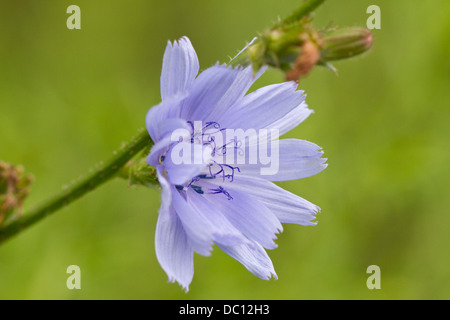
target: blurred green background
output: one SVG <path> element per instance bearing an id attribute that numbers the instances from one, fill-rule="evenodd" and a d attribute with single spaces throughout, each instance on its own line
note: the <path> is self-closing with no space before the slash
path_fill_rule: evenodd
<path id="1" fill-rule="evenodd" d="M 307 102 L 316 113 L 287 135 L 313 141 L 324 148 L 330 166 L 318 176 L 279 184 L 323 208 L 316 227 L 287 225 L 277 241 L 279 248 L 269 252 L 280 280 L 263 281 L 252 275 L 240 264 L 215 247 L 211 257 L 196 256 L 194 279 L 187 294 L 176 284 L 168 284 L 166 275 L 157 262 L 154 250 L 154 233 L 160 200 L 158 191 L 144 188 L 127 188 L 126 181 L 114 180 L 23 233 L 0 248 L 0 299 L 450 299 L 450 217 L 449 176 L 450 36 L 450 1 L 369 0 L 327 1 L 316 13 L 314 25 L 321 29 L 331 22 L 338 26 L 366 26 L 368 5 L 377 4 L 381 9 L 381 30 L 373 30 L 375 44 L 371 52 L 361 57 L 337 63 L 338 77 L 329 70 L 317 68 L 299 86 L 308 93 Z M 203 70 L 217 61 L 225 62 L 259 32 L 297 7 L 300 0 L 154 1 L 21 0 L 0 2 L 0 159 L 23 166 L 37 178 L 24 208 L 31 208 L 94 167 L 144 126 L 144 117 L 148 109 L 159 102 L 159 79 L 163 52 L 167 41 L 187 35 L 193 42 Z M 68 30 L 66 9 L 71 3 L 81 7 L 81 30 Z M 81 268 L 81 290 L 68 290 L 66 268 L 73 263 Z M 381 290 L 369 290 L 366 286 L 368 265 L 378 265 L 381 269 Z M 258 81 L 257 86 L 283 81 L 282 73 L 271 69 Z"/>

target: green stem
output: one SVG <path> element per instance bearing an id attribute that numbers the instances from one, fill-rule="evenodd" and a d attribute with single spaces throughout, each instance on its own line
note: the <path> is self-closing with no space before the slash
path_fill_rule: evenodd
<path id="1" fill-rule="evenodd" d="M 139 135 L 115 152 L 113 157 L 102 166 L 82 180 L 64 190 L 59 194 L 33 209 L 14 221 L 0 228 L 0 245 L 15 235 L 40 221 L 54 212 L 63 207 L 68 205 L 89 192 L 101 185 L 115 176 L 128 161 L 140 151 L 151 144 L 153 144 L 146 130 L 143 130 Z"/>
<path id="2" fill-rule="evenodd" d="M 306 16 L 312 12 L 325 2 L 325 0 L 307 0 L 298 8 L 290 15 L 283 20 L 275 26 L 272 28 L 274 29 L 282 26 L 288 24 L 298 21 L 302 19 Z"/>

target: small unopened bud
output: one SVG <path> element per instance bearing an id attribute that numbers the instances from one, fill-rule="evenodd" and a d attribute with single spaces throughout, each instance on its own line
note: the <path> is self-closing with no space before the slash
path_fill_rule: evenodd
<path id="1" fill-rule="evenodd" d="M 138 157 L 130 161 L 122 168 L 117 177 L 123 178 L 128 180 L 129 186 L 136 185 L 143 185 L 148 187 L 155 188 L 159 186 L 158 177 L 157 179 L 156 169 L 148 164 L 145 156 Z"/>
<path id="2" fill-rule="evenodd" d="M 33 180 L 32 175 L 26 175 L 22 166 L 16 166 L 0 161 L 0 224 L 16 210 L 20 214 L 22 209 L 22 205 L 29 192 L 29 188 Z"/>
<path id="3" fill-rule="evenodd" d="M 318 34 L 310 25 L 299 22 L 288 26 L 280 27 L 279 29 L 269 30 L 260 36 L 259 40 L 248 49 L 249 56 L 255 72 L 263 65 L 268 65 L 281 70 L 286 74 L 287 80 L 296 80 L 308 74 L 320 59 L 320 47 L 318 43 Z"/>
<path id="4" fill-rule="evenodd" d="M 326 66 L 335 71 L 334 67 L 328 62 L 335 60 L 347 59 L 363 53 L 367 51 L 371 48 L 373 41 L 372 35 L 368 29 L 356 27 L 350 28 L 344 28 L 327 32 L 316 31 L 309 22 L 309 20 L 303 20 L 291 24 L 278 26 L 263 33 L 253 44 L 248 47 L 246 55 L 236 62 L 235 65 L 249 63 L 253 66 L 254 71 L 257 72 L 261 66 L 268 65 L 278 69 L 285 73 L 286 79 L 295 81 L 309 74 L 312 69 L 317 65 Z"/>
<path id="5" fill-rule="evenodd" d="M 371 32 L 367 29 L 363 28 L 355 27 L 353 28 L 345 28 L 336 30 L 324 35 L 321 39 L 321 50 L 320 54 L 322 63 L 335 60 L 347 59 L 368 51 L 372 47 L 373 39 Z"/>

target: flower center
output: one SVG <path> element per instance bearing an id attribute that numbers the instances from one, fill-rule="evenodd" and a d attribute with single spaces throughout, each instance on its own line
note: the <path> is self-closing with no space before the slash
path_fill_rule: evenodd
<path id="1" fill-rule="evenodd" d="M 206 122 L 203 126 L 203 122 L 199 127 L 198 122 L 187 121 L 187 122 L 191 127 L 191 133 L 190 142 L 199 144 L 211 147 L 211 154 L 212 158 L 206 173 L 201 174 L 195 177 L 185 186 L 175 186 L 179 190 L 186 190 L 190 188 L 200 194 L 222 194 L 226 196 L 228 200 L 232 200 L 233 198 L 228 191 L 225 190 L 224 187 L 219 185 L 217 188 L 210 188 L 206 191 L 196 183 L 202 180 L 209 180 L 221 177 L 223 182 L 228 181 L 233 183 L 235 172 L 240 172 L 239 167 L 230 165 L 223 162 L 227 151 L 231 148 L 240 152 L 241 146 L 241 142 L 233 138 L 228 141 L 224 139 L 226 128 L 221 128 L 220 124 L 216 122 Z M 217 159 L 222 158 L 222 161 Z"/>

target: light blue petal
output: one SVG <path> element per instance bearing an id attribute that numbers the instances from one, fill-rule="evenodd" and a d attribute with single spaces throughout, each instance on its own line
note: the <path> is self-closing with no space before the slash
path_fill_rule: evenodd
<path id="1" fill-rule="evenodd" d="M 187 241 L 194 251 L 202 255 L 209 256 L 213 243 L 209 222 L 203 219 L 201 212 L 196 212 L 193 208 L 180 193 L 176 188 L 172 186 L 172 204 L 182 224 L 187 236 Z"/>
<path id="2" fill-rule="evenodd" d="M 208 201 L 200 192 L 205 192 L 201 189 L 197 189 L 199 192 L 195 191 L 191 188 L 189 188 L 186 194 L 187 202 L 197 213 L 198 217 L 202 222 L 197 225 L 197 232 L 201 233 L 208 232 L 215 243 L 220 243 L 226 245 L 233 245 L 245 242 L 248 240 L 238 229 L 234 227 L 221 211 L 217 208 L 214 202 Z M 194 223 L 194 218 L 188 222 L 190 223 Z"/>
<path id="3" fill-rule="evenodd" d="M 259 243 L 264 247 L 269 249 L 273 249 L 277 247 L 273 240 L 276 239 L 276 234 L 282 231 L 282 225 L 276 217 L 268 208 L 245 193 L 237 190 L 226 190 L 230 195 L 215 192 L 216 185 L 202 181 L 204 196 L 207 200 L 214 204 L 217 209 L 230 221 L 232 225 L 248 238 Z"/>
<path id="4" fill-rule="evenodd" d="M 169 42 L 164 53 L 162 71 L 160 80 L 161 90 L 161 99 L 164 100 L 171 96 L 181 92 L 187 91 L 191 85 L 199 71 L 199 62 L 195 51 L 190 41 L 187 37 L 182 37 L 179 41 L 175 41 L 173 44 Z"/>
<path id="5" fill-rule="evenodd" d="M 298 126 L 301 123 L 314 111 L 308 108 L 307 103 L 303 102 L 300 104 L 281 118 L 265 127 L 264 129 L 270 130 L 271 129 L 275 129 L 279 130 L 279 137 L 286 133 Z"/>
<path id="6" fill-rule="evenodd" d="M 150 153 L 147 159 L 147 163 L 152 166 L 160 164 L 161 155 L 163 155 L 169 148 L 172 144 L 176 142 L 172 136 L 172 133 L 180 129 L 189 134 L 190 127 L 185 120 L 171 118 L 159 123 L 160 127 L 157 134 L 161 136 L 159 141 L 157 140 L 151 149 Z"/>
<path id="7" fill-rule="evenodd" d="M 241 263 L 252 273 L 258 277 L 264 280 L 269 280 L 272 276 L 277 280 L 277 276 L 276 274 L 271 260 L 263 248 L 256 242 L 246 243 L 232 246 L 227 246 L 219 244 L 218 243 L 218 247 L 226 253 Z"/>
<path id="8" fill-rule="evenodd" d="M 305 98 L 302 91 L 296 91 L 297 85 L 295 82 L 286 82 L 284 83 L 271 85 L 263 87 L 249 94 L 240 100 L 223 114 L 222 118 L 218 121 L 222 127 L 245 130 L 250 128 L 257 130 L 266 127 L 285 116 L 295 108 L 302 104 Z"/>
<path id="9" fill-rule="evenodd" d="M 183 141 L 172 145 L 166 155 L 164 162 L 164 167 L 166 168 L 169 179 L 172 184 L 178 185 L 182 185 L 198 175 L 207 167 L 211 153 L 211 147 L 207 145 L 202 145 Z M 184 154 L 183 150 L 188 151 L 189 149 L 190 156 L 188 153 Z"/>
<path id="10" fill-rule="evenodd" d="M 250 163 L 237 165 L 240 170 L 240 174 L 254 176 L 273 181 L 283 181 L 300 179 L 314 175 L 322 171 L 327 167 L 326 158 L 320 158 L 324 154 L 320 147 L 313 143 L 304 140 L 294 139 L 283 139 L 278 141 L 279 143 L 279 153 L 278 158 L 274 155 L 272 160 L 274 164 L 262 164 L 259 160 L 257 164 L 248 164 Z M 272 174 L 262 174 L 261 168 L 268 168 L 273 165 L 274 166 Z"/>
<path id="11" fill-rule="evenodd" d="M 194 272 L 193 257 L 193 251 L 187 240 L 187 236 L 179 219 L 171 203 L 171 192 L 169 183 L 162 173 L 162 167 L 158 165 L 157 170 L 158 178 L 162 188 L 162 201 L 157 223 L 155 237 L 155 250 L 157 258 L 161 266 L 167 274 L 170 282 L 176 281 L 187 291 L 193 277 Z"/>
<path id="12" fill-rule="evenodd" d="M 178 190 L 172 186 L 172 203 L 187 235 L 188 241 L 195 252 L 205 256 L 209 256 L 214 242 L 222 243 L 231 245 L 247 241 L 240 231 L 235 228 L 215 206 L 191 188 L 187 188 L 187 190 Z"/>
<path id="13" fill-rule="evenodd" d="M 169 118 L 164 121 L 157 124 L 158 126 L 158 131 L 161 137 L 170 136 L 175 133 L 185 132 L 183 138 L 188 139 L 186 138 L 190 138 L 191 134 L 191 126 L 185 120 L 178 118 Z M 180 138 L 179 134 L 176 138 L 174 135 L 174 141 L 175 143 L 177 137 Z"/>
<path id="14" fill-rule="evenodd" d="M 229 67 L 222 65 L 215 65 L 202 72 L 194 81 L 190 89 L 189 97 L 185 100 L 183 104 L 181 117 L 193 121 L 205 120 L 210 121 L 215 121 L 209 116 L 215 108 L 222 108 L 227 106 L 238 98 L 244 88 L 241 82 L 248 83 L 247 73 L 243 73 L 242 69 Z M 237 84 L 233 85 L 236 80 Z"/>
<path id="15" fill-rule="evenodd" d="M 161 155 L 167 151 L 173 142 L 169 136 L 163 139 L 156 142 L 152 147 L 149 155 L 147 158 L 147 162 L 150 166 L 154 166 L 154 167 L 161 164 L 160 159 L 161 159 Z"/>
<path id="16" fill-rule="evenodd" d="M 303 225 L 316 225 L 316 223 L 310 221 L 315 219 L 315 214 L 321 211 L 319 207 L 300 197 L 283 189 L 271 182 L 260 178 L 236 174 L 232 182 L 220 183 L 226 188 L 231 188 L 245 192 L 249 195 L 262 203 L 274 213 L 281 223 L 291 223 Z M 210 181 L 213 183 L 218 183 L 217 179 Z"/>
<path id="17" fill-rule="evenodd" d="M 175 95 L 163 101 L 159 104 L 153 107 L 147 112 L 145 121 L 147 130 L 150 136 L 154 142 L 160 141 L 162 133 L 167 133 L 166 126 L 168 119 L 179 119 L 180 109 L 182 101 L 186 98 L 187 94 L 186 92 L 182 94 Z"/>
<path id="18" fill-rule="evenodd" d="M 219 121 L 226 112 L 245 95 L 255 81 L 266 71 L 267 67 L 262 67 L 255 75 L 252 67 L 248 65 L 245 69 L 237 68 L 238 72 L 235 79 L 228 89 L 217 103 L 214 108 L 211 108 L 211 112 L 207 116 L 208 121 Z"/>

